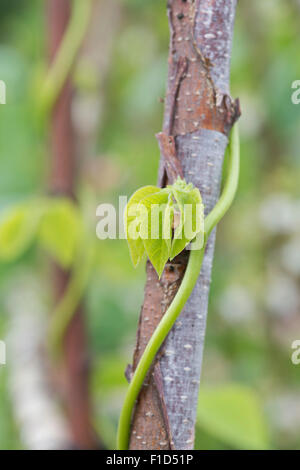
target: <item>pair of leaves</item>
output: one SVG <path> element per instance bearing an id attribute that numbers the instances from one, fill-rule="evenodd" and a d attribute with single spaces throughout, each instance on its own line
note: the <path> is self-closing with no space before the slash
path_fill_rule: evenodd
<path id="1" fill-rule="evenodd" d="M 7 262 L 12 262 L 16 260 L 25 253 L 34 242 L 38 242 L 53 256 L 55 260 L 65 268 L 69 267 L 73 260 L 78 241 L 82 230 L 80 216 L 78 210 L 72 202 L 66 199 L 39 199 L 18 205 L 9 210 L 0 222 L 0 260 Z"/>
<path id="2" fill-rule="evenodd" d="M 143 187 L 134 193 L 127 205 L 125 211 L 125 230 L 131 256 L 134 266 L 137 266 L 146 252 L 160 278 L 167 260 L 175 257 L 199 234 L 204 235 L 204 211 L 200 191 L 179 178 L 174 184 L 162 189 L 152 186 Z"/>

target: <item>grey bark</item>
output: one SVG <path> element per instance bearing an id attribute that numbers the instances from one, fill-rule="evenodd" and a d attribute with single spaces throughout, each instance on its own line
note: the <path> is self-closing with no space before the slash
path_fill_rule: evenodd
<path id="1" fill-rule="evenodd" d="M 229 92 L 230 61 L 236 0 L 168 0 L 168 14 L 171 33 L 168 76 L 163 133 L 158 135 L 161 151 L 159 185 L 163 186 L 171 182 L 173 177 L 169 171 L 168 160 L 165 155 L 167 151 L 175 154 L 182 166 L 185 179 L 200 189 L 207 214 L 219 198 L 223 159 L 231 127 L 239 116 L 239 103 L 231 100 Z M 200 276 L 190 298 L 156 358 L 138 398 L 132 421 L 130 449 L 192 449 L 194 445 L 194 433 L 205 333 L 209 291 L 215 239 L 215 230 L 208 241 Z M 141 312 L 133 363 L 134 371 L 150 337 L 175 296 L 183 277 L 188 260 L 188 254 L 185 250 L 167 265 L 159 280 L 150 262 L 147 263 L 147 279 L 143 306 Z M 162 142 L 173 143 L 175 138 L 175 153 L 166 145 L 162 147 Z"/>
<path id="2" fill-rule="evenodd" d="M 208 301 L 215 242 L 215 230 L 208 241 L 200 277 L 184 309 L 166 341 L 165 346 L 166 353 L 160 358 L 160 363 L 164 386 L 164 395 L 175 448 L 180 449 L 192 449 L 194 444 L 194 433 L 205 335 Z M 236 0 L 218 1 L 196 1 L 195 34 L 195 40 L 204 57 L 209 59 L 212 65 L 210 69 L 211 76 L 220 99 L 229 94 L 230 63 Z M 176 137 L 177 154 L 183 166 L 185 178 L 199 188 L 205 205 L 206 214 L 213 208 L 219 196 L 223 159 L 227 142 L 227 138 L 223 133 L 207 129 L 200 129 L 194 132 Z M 223 14 L 222 29 L 219 29 L 219 22 L 214 20 L 217 14 Z M 165 114 L 168 116 L 168 107 Z"/>
<path id="3" fill-rule="evenodd" d="M 175 449 L 192 449 L 194 442 L 194 431 L 204 344 L 209 291 L 214 250 L 215 236 L 215 230 L 208 241 L 200 277 L 184 309 L 169 335 L 165 344 L 166 354 L 162 356 L 160 363 L 164 385 L 164 393 Z M 202 129 L 195 133 L 177 138 L 179 154 L 182 159 L 185 177 L 199 188 L 205 205 L 205 213 L 209 212 L 215 204 L 218 199 L 224 152 L 227 144 L 227 138 L 223 134 L 210 130 Z M 196 153 L 197 159 L 191 156 Z M 193 140 L 196 136 L 200 140 Z"/>

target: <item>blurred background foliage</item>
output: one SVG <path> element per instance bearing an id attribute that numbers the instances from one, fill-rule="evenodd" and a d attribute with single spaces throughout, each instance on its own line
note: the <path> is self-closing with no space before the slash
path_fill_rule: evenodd
<path id="1" fill-rule="evenodd" d="M 247 448 L 300 448 L 300 368 L 291 363 L 291 342 L 300 337 L 300 194 L 299 190 L 300 170 L 300 107 L 291 103 L 291 83 L 300 77 L 299 39 L 300 3 L 296 0 L 241 0 L 238 7 L 232 61 L 232 95 L 240 97 L 243 115 L 241 119 L 242 147 L 241 179 L 238 196 L 233 208 L 219 226 L 212 282 L 198 416 L 196 447 L 200 449 Z M 131 360 L 139 311 L 143 296 L 144 268 L 133 270 L 125 240 L 96 240 L 96 205 L 105 202 L 117 204 L 119 195 L 129 195 L 138 187 L 156 182 L 159 154 L 154 134 L 161 129 L 163 105 L 160 101 L 165 91 L 169 34 L 164 1 L 123 0 L 114 2 L 120 16 L 111 41 L 112 47 L 106 52 L 105 41 L 97 45 L 99 55 L 107 54 L 105 76 L 88 55 L 78 60 L 75 75 L 74 121 L 89 143 L 83 147 L 80 141 L 78 191 L 82 219 L 90 228 L 95 251 L 93 267 L 85 297 L 92 368 L 90 389 L 93 399 L 95 424 L 109 448 L 113 448 L 118 415 L 126 387 L 123 370 Z M 47 125 L 39 120 L 36 113 L 36 90 L 40 85 L 46 65 L 46 49 L 44 1 L 2 0 L 0 24 L 0 79 L 7 83 L 7 105 L 0 107 L 0 214 L 3 218 L 11 206 L 42 198 L 46 194 L 49 165 Z M 51 312 L 51 295 L 45 247 L 33 243 L 14 260 L 0 259 L 0 338 L 5 339 L 11 327 L 7 293 L 19 278 L 29 273 L 39 279 L 45 300 Z M 9 387 L 9 363 L 0 369 L 0 449 L 22 448 L 20 430 L 14 416 L 14 404 Z M 57 250 L 69 248 L 68 236 L 61 239 Z"/>

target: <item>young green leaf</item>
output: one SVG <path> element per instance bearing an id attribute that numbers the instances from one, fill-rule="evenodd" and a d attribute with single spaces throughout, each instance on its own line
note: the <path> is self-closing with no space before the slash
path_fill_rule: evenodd
<path id="1" fill-rule="evenodd" d="M 176 256 L 194 239 L 197 234 L 202 234 L 203 240 L 204 243 L 204 209 L 201 196 L 199 190 L 196 188 L 191 189 L 191 185 L 187 185 L 185 189 L 177 188 L 176 184 L 171 188 L 180 212 L 180 220 L 179 225 L 175 229 L 174 237 L 171 250 L 170 257 L 172 259 Z"/>
<path id="2" fill-rule="evenodd" d="M 169 257 L 172 259 L 178 254 L 197 236 L 197 249 L 200 249 L 204 241 L 204 211 L 200 192 L 192 183 L 188 184 L 183 180 L 179 178 L 174 184 L 163 189 L 152 186 L 147 186 L 134 193 L 125 210 L 125 229 L 133 265 L 137 265 L 146 251 L 151 262 L 160 276 Z M 174 220 L 174 199 L 176 200 L 179 210 L 180 218 L 179 223 L 175 228 L 174 237 L 172 241 L 172 224 Z"/>
<path id="3" fill-rule="evenodd" d="M 164 267 L 170 256 L 172 232 L 173 212 L 173 204 L 172 195 L 169 189 L 164 189 L 143 199 L 139 205 L 141 215 L 141 238 L 148 256 L 155 269 L 160 277 L 163 271 Z"/>
<path id="4" fill-rule="evenodd" d="M 140 262 L 145 250 L 143 242 L 140 237 L 139 233 L 140 227 L 140 223 L 138 217 L 138 205 L 142 199 L 149 195 L 160 191 L 160 189 L 154 186 L 147 186 L 143 187 L 136 191 L 130 199 L 125 209 L 124 217 L 124 221 L 125 231 L 129 248 L 130 253 L 133 264 L 136 267 Z"/>

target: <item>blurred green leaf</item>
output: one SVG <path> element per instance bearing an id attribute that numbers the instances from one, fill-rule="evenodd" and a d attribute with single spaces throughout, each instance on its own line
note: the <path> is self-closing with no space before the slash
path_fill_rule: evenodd
<path id="1" fill-rule="evenodd" d="M 24 204 L 10 210 L 0 223 L 0 259 L 9 262 L 14 261 L 24 253 L 34 241 L 38 230 L 39 217 L 40 213 L 34 205 L 30 204 L 26 205 Z"/>
<path id="2" fill-rule="evenodd" d="M 95 367 L 94 375 L 94 383 L 96 388 L 101 392 L 105 393 L 109 393 L 114 389 L 118 389 L 121 387 L 127 387 L 127 382 L 125 376 L 125 365 L 124 361 L 120 360 L 120 356 L 107 356 L 102 358 L 98 368 Z"/>
<path id="3" fill-rule="evenodd" d="M 200 390 L 197 417 L 197 425 L 228 444 L 234 448 L 251 450 L 260 449 L 268 449 L 269 447 L 267 428 L 259 398 L 253 390 L 247 387 L 235 384 L 229 384 L 216 388 L 208 387 L 204 387 Z"/>
<path id="4" fill-rule="evenodd" d="M 76 206 L 70 201 L 66 199 L 60 199 L 49 202 L 46 208 L 41 222 L 41 226 L 39 232 L 39 240 L 42 245 L 55 259 L 55 260 L 65 268 L 68 268 L 72 263 L 80 237 L 82 233 L 82 224 L 80 214 Z"/>

